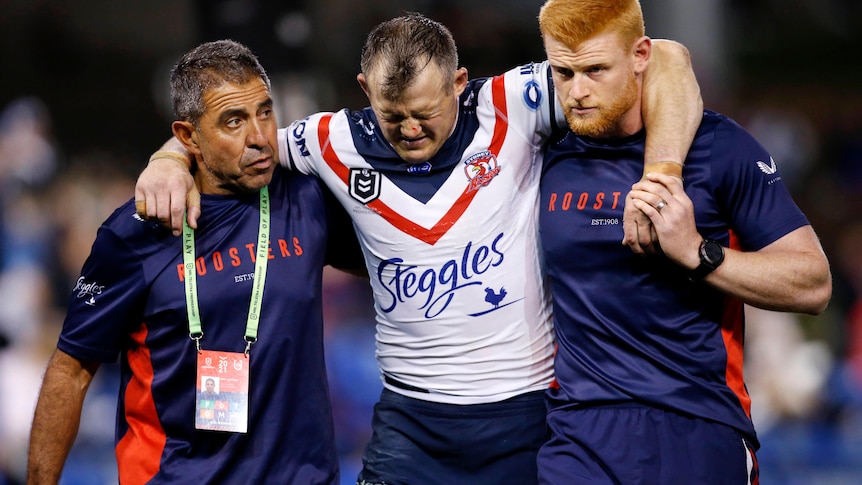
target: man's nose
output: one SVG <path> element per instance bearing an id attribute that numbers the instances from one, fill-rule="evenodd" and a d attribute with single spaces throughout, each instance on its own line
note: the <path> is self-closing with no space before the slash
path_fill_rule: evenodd
<path id="1" fill-rule="evenodd" d="M 589 96 L 589 91 L 586 80 L 581 76 L 576 76 L 573 77 L 569 91 L 569 97 L 577 101 L 581 101 Z"/>
<path id="2" fill-rule="evenodd" d="M 268 142 L 263 125 L 260 121 L 254 120 L 250 122 L 250 127 L 247 136 L 247 146 L 259 148 L 265 146 Z"/>
<path id="3" fill-rule="evenodd" d="M 411 138 L 417 136 L 421 131 L 421 127 L 418 121 L 414 118 L 408 118 L 403 120 L 401 124 L 401 128 L 402 134 L 406 137 Z"/>

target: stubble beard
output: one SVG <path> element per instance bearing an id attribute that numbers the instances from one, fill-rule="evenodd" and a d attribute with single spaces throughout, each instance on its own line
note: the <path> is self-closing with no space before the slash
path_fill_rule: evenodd
<path id="1" fill-rule="evenodd" d="M 623 115 L 630 110 L 637 100 L 639 87 L 636 78 L 632 75 L 623 90 L 608 107 L 597 106 L 596 111 L 586 116 L 581 116 L 574 113 L 571 108 L 579 107 L 577 103 L 569 101 L 564 102 L 564 109 L 567 122 L 571 131 L 577 135 L 598 138 L 613 136 Z"/>

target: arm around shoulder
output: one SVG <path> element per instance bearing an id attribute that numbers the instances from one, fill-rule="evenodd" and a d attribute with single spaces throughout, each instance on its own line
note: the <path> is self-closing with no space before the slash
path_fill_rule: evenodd
<path id="1" fill-rule="evenodd" d="M 178 235 L 182 232 L 183 220 L 188 207 L 188 221 L 191 228 L 196 228 L 200 211 L 199 194 L 191 174 L 194 158 L 176 137 L 172 137 L 157 151 L 150 157 L 148 165 L 139 176 L 135 189 L 136 208 L 139 200 L 144 202 L 139 212 L 142 217 L 158 220 L 173 230 L 174 235 Z"/>
<path id="2" fill-rule="evenodd" d="M 688 49 L 682 44 L 671 40 L 653 39 L 649 65 L 644 75 L 643 96 L 643 115 L 647 133 L 645 156 L 645 163 L 674 162 L 683 164 L 703 115 L 703 102 L 700 89 L 693 68 Z"/>
<path id="3" fill-rule="evenodd" d="M 28 455 L 27 483 L 31 485 L 55 484 L 59 481 L 64 464 L 73 444 L 78 431 L 84 398 L 99 364 L 95 362 L 81 361 L 58 349 L 56 349 L 48 364 L 35 410 L 31 431 Z"/>
<path id="4" fill-rule="evenodd" d="M 666 40 L 652 40 L 649 62 L 644 72 L 643 86 L 642 113 L 646 134 L 643 175 L 655 172 L 682 178 L 682 167 L 703 115 L 703 104 L 699 87 L 692 66 L 688 49 L 678 42 Z M 627 196 L 623 219 L 624 237 L 622 243 L 638 254 L 654 254 L 658 251 L 649 219 L 640 211 L 632 207 Z"/>

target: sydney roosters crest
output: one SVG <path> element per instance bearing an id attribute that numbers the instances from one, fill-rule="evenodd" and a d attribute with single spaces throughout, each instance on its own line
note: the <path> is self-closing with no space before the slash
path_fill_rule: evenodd
<path id="1" fill-rule="evenodd" d="M 381 176 L 379 172 L 371 169 L 361 169 L 351 168 L 349 175 L 349 195 L 356 200 L 363 204 L 367 204 L 380 197 L 381 180 Z"/>
<path id="2" fill-rule="evenodd" d="M 488 185 L 493 178 L 499 174 L 500 168 L 494 154 L 489 151 L 483 151 L 472 156 L 465 161 L 465 172 L 470 182 L 468 191 L 477 190 L 483 186 Z"/>

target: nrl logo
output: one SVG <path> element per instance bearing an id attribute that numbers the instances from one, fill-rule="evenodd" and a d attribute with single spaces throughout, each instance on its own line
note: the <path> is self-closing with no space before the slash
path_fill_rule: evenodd
<path id="1" fill-rule="evenodd" d="M 381 181 L 381 176 L 378 171 L 369 169 L 350 169 L 349 178 L 349 196 L 363 204 L 367 204 L 380 197 Z"/>

